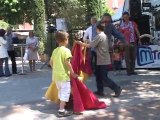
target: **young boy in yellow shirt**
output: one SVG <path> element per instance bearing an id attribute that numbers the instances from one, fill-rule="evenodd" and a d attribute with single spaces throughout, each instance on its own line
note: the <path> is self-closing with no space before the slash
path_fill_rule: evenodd
<path id="1" fill-rule="evenodd" d="M 66 110 L 65 109 L 66 102 L 70 101 L 69 100 L 70 95 L 71 91 L 70 79 L 70 75 L 75 78 L 79 76 L 78 75 L 74 73 L 72 66 L 70 62 L 72 55 L 71 56 L 71 51 L 67 48 L 66 47 L 68 44 L 68 33 L 62 31 L 58 31 L 55 36 L 57 42 L 59 46 L 54 50 L 51 57 L 50 64 L 52 68 L 52 79 L 55 80 L 56 85 L 58 89 L 58 96 L 60 100 L 60 106 L 58 112 L 58 117 L 63 117 L 68 116 L 72 114 L 73 113 Z"/>

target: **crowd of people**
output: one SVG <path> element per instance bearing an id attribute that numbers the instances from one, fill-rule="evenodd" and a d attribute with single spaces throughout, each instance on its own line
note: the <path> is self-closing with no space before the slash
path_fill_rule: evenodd
<path id="1" fill-rule="evenodd" d="M 121 70 L 121 62 L 123 55 L 125 58 L 126 64 L 127 70 L 126 68 L 127 74 L 128 76 L 132 75 L 136 75 L 135 68 L 136 51 L 137 41 L 138 40 L 140 35 L 136 23 L 132 21 L 130 21 L 130 17 L 128 12 L 124 12 L 122 16 L 122 20 L 116 29 L 115 25 L 112 22 L 111 15 L 107 13 L 103 15 L 102 19 L 99 21 L 94 17 L 91 18 L 91 24 L 92 25 L 87 28 L 83 38 L 83 41 L 77 41 L 74 43 L 87 48 L 88 48 L 90 52 L 91 56 L 91 65 L 93 70 L 96 77 L 97 90 L 93 93 L 99 96 L 104 96 L 104 87 L 108 87 L 114 91 L 115 93 L 114 97 L 119 97 L 122 91 L 121 87 L 116 83 L 108 77 L 109 65 L 113 64 L 115 71 L 117 70 Z M 58 111 L 58 116 L 61 117 L 67 116 L 71 114 L 72 113 L 66 110 L 65 109 L 66 102 L 68 102 L 70 97 L 71 90 L 70 81 L 70 76 L 71 75 L 71 77 L 78 78 L 79 75 L 75 73 L 70 62 L 72 56 L 70 50 L 66 47 L 68 43 L 68 37 L 67 33 L 62 31 L 58 31 L 56 34 L 56 38 L 57 42 L 59 45 L 53 52 L 50 63 L 52 67 L 53 71 L 52 75 L 57 87 L 58 91 L 58 97 L 60 101 L 60 107 Z M 116 38 L 114 42 L 114 46 L 113 47 L 112 40 L 113 37 Z M 68 74 L 70 71 L 70 75 L 69 74 Z"/>
<path id="2" fill-rule="evenodd" d="M 115 26 L 112 22 L 111 15 L 107 13 L 103 15 L 102 19 L 99 21 L 94 17 L 91 18 L 91 24 L 92 25 L 87 28 L 83 38 L 83 41 L 87 41 L 88 44 L 83 43 L 81 42 L 77 42 L 81 45 L 90 48 L 91 54 L 91 65 L 96 77 L 97 87 L 97 91 L 94 93 L 101 96 L 105 95 L 104 94 L 103 89 L 104 85 L 110 87 L 114 92 L 115 90 L 115 96 L 119 96 L 121 92 L 121 88 L 112 80 L 108 77 L 109 65 L 112 64 L 115 72 L 115 75 L 120 74 L 120 73 L 122 66 L 122 59 L 124 56 L 126 63 L 126 71 L 128 76 L 137 74 L 135 71 L 136 50 L 137 43 L 139 39 L 140 34 L 138 30 L 138 28 L 135 22 L 134 21 L 130 21 L 130 17 L 128 12 L 124 12 L 122 16 L 122 20 L 118 26 Z M 99 32 L 98 28 L 101 23 L 102 27 Z"/>
<path id="3" fill-rule="evenodd" d="M 135 22 L 129 20 L 130 17 L 128 12 L 124 12 L 122 16 L 122 20 L 117 27 L 112 23 L 111 15 L 107 13 L 103 15 L 102 19 L 98 22 L 95 16 L 91 18 L 91 26 L 88 27 L 84 35 L 83 40 L 84 42 L 80 41 L 76 41 L 75 44 L 88 48 L 90 52 L 91 56 L 91 65 L 93 70 L 96 77 L 97 90 L 93 93 L 99 96 L 104 96 L 104 87 L 108 87 L 113 90 L 115 94 L 114 97 L 119 97 L 122 90 L 120 86 L 108 77 L 109 65 L 113 64 L 116 75 L 118 70 L 120 72 L 122 65 L 122 57 L 125 57 L 127 74 L 128 76 L 137 74 L 135 71 L 136 47 L 140 34 L 137 26 Z M 55 82 L 58 90 L 58 97 L 60 101 L 60 106 L 58 112 L 58 116 L 61 117 L 67 116 L 73 114 L 65 109 L 66 102 L 68 102 L 70 97 L 71 91 L 70 77 L 79 79 L 79 75 L 73 70 L 71 62 L 72 55 L 70 50 L 66 47 L 68 44 L 68 33 L 63 31 L 57 31 L 55 35 L 56 40 L 59 46 L 54 50 L 51 57 L 50 64 L 53 70 L 52 74 L 52 78 Z M 5 77 L 11 76 L 11 72 L 9 70 L 8 59 L 10 56 L 12 63 L 12 74 L 17 74 L 17 67 L 16 63 L 14 47 L 13 48 L 14 39 L 16 35 L 12 33 L 12 29 L 8 28 L 6 33 L 2 28 L 0 31 L 0 77 L 7 76 Z M 31 72 L 36 70 L 35 65 L 35 61 L 39 59 L 38 52 L 38 46 L 39 44 L 38 39 L 33 32 L 29 32 L 29 35 L 26 40 L 25 59 L 29 61 L 29 66 Z M 113 38 L 115 38 L 114 45 L 112 44 Z M 5 68 L 3 71 L 3 64 L 5 62 Z"/>
<path id="4" fill-rule="evenodd" d="M 16 52 L 14 48 L 14 44 L 20 43 L 17 35 L 12 32 L 12 28 L 10 27 L 5 31 L 4 29 L 0 29 L 0 77 L 8 77 L 12 75 L 13 74 L 17 74 L 16 54 Z M 35 67 L 35 61 L 39 59 L 38 50 L 38 44 L 39 46 L 38 38 L 34 36 L 34 34 L 32 30 L 30 33 L 29 31 L 29 35 L 26 39 L 25 57 L 26 58 L 24 59 L 29 61 L 29 65 L 30 69 L 31 72 L 36 70 Z M 12 72 L 10 72 L 8 62 L 9 58 L 10 58 L 12 65 Z M 3 65 L 3 63 L 4 63 L 6 64 Z M 4 66 L 4 69 L 3 67 Z"/>

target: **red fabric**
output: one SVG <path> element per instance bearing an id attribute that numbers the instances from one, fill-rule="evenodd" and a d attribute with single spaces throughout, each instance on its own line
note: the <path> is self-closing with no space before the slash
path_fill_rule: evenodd
<path id="1" fill-rule="evenodd" d="M 83 112 L 84 110 L 91 109 L 99 109 L 106 108 L 106 104 L 104 102 L 100 102 L 97 98 L 93 93 L 93 92 L 88 89 L 84 83 L 76 79 L 72 78 L 71 79 L 72 90 L 73 100 L 73 106 L 74 106 L 73 108 L 74 112 Z M 79 73 L 81 69 L 80 68 L 82 67 L 80 67 L 83 60 L 81 48 L 79 45 L 75 45 L 72 52 L 73 54 L 72 63 L 71 61 L 74 70 L 77 74 Z"/>
<path id="2" fill-rule="evenodd" d="M 74 44 L 72 51 L 72 56 L 73 54 L 72 61 L 72 65 L 74 72 L 75 70 L 77 74 L 81 74 L 80 73 L 81 66 L 83 62 L 83 57 L 82 50 L 81 46 L 80 46 L 76 44 Z"/>
<path id="3" fill-rule="evenodd" d="M 91 66 L 90 57 L 90 52 L 88 48 L 86 51 L 85 59 L 85 63 L 83 60 L 82 62 L 80 66 L 81 66 L 80 69 L 84 72 L 89 75 L 92 75 L 93 73 Z M 84 58 L 84 53 L 83 56 Z"/>
<path id="4" fill-rule="evenodd" d="M 128 43 L 130 43 L 130 40 L 131 32 L 129 28 L 122 28 L 124 29 L 120 28 L 120 31 L 124 36 Z M 132 22 L 134 29 L 135 32 L 135 28 L 136 30 L 137 28 L 138 27 L 136 23 L 132 21 Z M 134 33 L 134 39 L 135 41 L 133 42 L 136 42 L 136 33 Z"/>
<path id="5" fill-rule="evenodd" d="M 74 61 L 76 64 L 76 66 L 73 66 L 76 68 L 72 68 L 77 71 L 78 71 L 78 75 L 80 71 L 80 70 L 84 72 L 89 75 L 92 75 L 93 72 L 91 67 L 90 60 L 90 51 L 88 50 L 86 51 L 85 60 L 86 61 L 83 60 L 84 56 L 84 50 L 82 50 L 82 47 L 76 44 L 74 44 L 72 51 L 72 55 L 77 56 L 71 59 L 76 59 Z"/>

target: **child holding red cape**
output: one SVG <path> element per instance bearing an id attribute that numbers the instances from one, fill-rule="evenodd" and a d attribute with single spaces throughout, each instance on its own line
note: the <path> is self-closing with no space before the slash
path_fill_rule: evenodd
<path id="1" fill-rule="evenodd" d="M 53 78 L 53 81 L 49 87 L 45 95 L 45 97 L 52 101 L 58 104 L 60 99 L 60 107 L 58 112 L 58 116 L 60 117 L 64 117 L 72 114 L 73 113 L 66 110 L 65 111 L 66 102 L 70 101 L 69 100 L 70 93 L 72 94 L 73 100 L 73 112 L 78 113 L 85 111 L 83 110 L 92 109 L 99 109 L 106 108 L 106 104 L 104 102 L 100 102 L 97 98 L 85 85 L 82 81 L 78 80 L 78 75 L 76 74 L 80 74 L 81 68 L 80 66 L 82 61 L 79 59 L 83 59 L 81 57 L 82 54 L 80 48 L 82 47 L 77 44 L 76 43 L 73 55 L 72 57 L 71 55 L 71 53 L 69 49 L 65 47 L 68 43 L 68 39 L 67 34 L 68 33 L 60 31 L 56 33 L 56 39 L 59 45 L 53 52 L 50 63 L 52 67 L 53 71 L 52 76 L 53 74 L 52 80 Z M 68 71 L 70 71 L 70 79 L 69 76 Z M 71 56 L 72 58 L 72 59 L 70 64 L 70 60 Z M 71 82 L 71 87 L 70 85 Z"/>
<path id="2" fill-rule="evenodd" d="M 70 75 L 74 78 L 78 77 L 78 75 L 74 73 L 72 66 L 70 62 L 72 55 L 71 56 L 71 51 L 67 48 L 66 47 L 68 44 L 68 34 L 66 32 L 58 31 L 55 36 L 56 39 L 59 46 L 54 50 L 51 57 L 50 64 L 53 70 L 52 75 L 52 79 L 55 80 L 56 85 L 58 89 L 58 97 L 60 101 L 60 107 L 58 111 L 58 115 L 59 117 L 63 117 L 68 116 L 72 114 L 73 113 L 66 110 L 65 109 L 66 102 L 70 101 L 69 100 L 71 90 L 70 81 Z"/>

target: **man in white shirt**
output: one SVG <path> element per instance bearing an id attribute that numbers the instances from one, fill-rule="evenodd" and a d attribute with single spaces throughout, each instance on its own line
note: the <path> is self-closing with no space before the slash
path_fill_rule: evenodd
<path id="1" fill-rule="evenodd" d="M 91 25 L 86 29 L 83 39 L 84 41 L 88 41 L 88 42 L 92 41 L 95 36 L 97 35 L 96 31 L 96 27 L 97 19 L 96 17 L 92 17 L 91 20 Z"/>
<path id="2" fill-rule="evenodd" d="M 92 17 L 91 20 L 91 25 L 86 29 L 83 39 L 83 41 L 87 41 L 89 43 L 92 41 L 97 34 L 96 30 L 97 18 L 96 17 Z M 95 73 L 96 61 L 97 63 L 97 57 L 95 49 L 91 48 L 91 63 L 92 69 Z"/>

